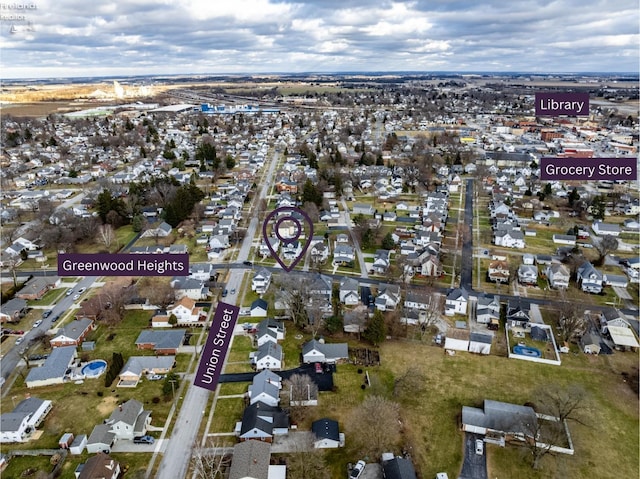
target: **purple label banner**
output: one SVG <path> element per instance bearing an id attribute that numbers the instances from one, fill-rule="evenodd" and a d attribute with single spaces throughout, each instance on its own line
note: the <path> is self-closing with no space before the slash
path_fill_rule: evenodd
<path id="1" fill-rule="evenodd" d="M 64 253 L 58 255 L 58 276 L 189 276 L 189 255 L 185 253 L 175 254 L 110 254 L 106 253 L 96 254 L 86 254 Z"/>
<path id="2" fill-rule="evenodd" d="M 222 302 L 219 302 L 217 306 L 207 340 L 203 349 L 198 368 L 194 381 L 194 385 L 213 391 L 216 389 L 233 332 L 239 313 L 239 307 Z"/>
<path id="3" fill-rule="evenodd" d="M 584 180 L 588 181 L 599 180 L 621 181 L 625 180 L 634 181 L 638 180 L 637 169 L 637 159 L 632 157 L 616 158 L 561 158 L 543 157 L 540 162 L 541 174 L 540 179 L 545 180 Z"/>
<path id="4" fill-rule="evenodd" d="M 556 116 L 560 115 L 589 116 L 589 93 L 539 92 L 538 91 L 535 95 L 535 114 L 538 116 Z"/>

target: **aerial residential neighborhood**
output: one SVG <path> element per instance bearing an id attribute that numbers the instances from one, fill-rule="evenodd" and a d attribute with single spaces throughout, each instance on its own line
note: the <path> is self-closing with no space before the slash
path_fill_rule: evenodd
<path id="1" fill-rule="evenodd" d="M 16 108 L 3 108 L 1 166 L 2 252 L 0 465 L 10 477 L 239 478 L 367 478 L 610 477 L 612 464 L 622 477 L 637 477 L 640 197 L 638 181 L 541 180 L 542 158 L 638 158 L 638 116 L 620 109 L 638 98 L 632 84 L 616 77 L 566 77 L 566 81 L 595 99 L 588 116 L 536 116 L 534 80 L 558 89 L 541 77 L 400 76 L 394 79 L 336 75 L 321 79 L 218 83 L 196 79 L 123 97 L 121 82 L 89 84 L 65 109 L 34 116 Z M 189 270 L 186 276 L 68 276 L 57 271 L 58 256 L 69 254 L 189 255 Z M 218 304 L 238 305 L 239 314 L 215 393 L 192 384 Z M 281 207 L 293 213 L 266 218 Z"/>

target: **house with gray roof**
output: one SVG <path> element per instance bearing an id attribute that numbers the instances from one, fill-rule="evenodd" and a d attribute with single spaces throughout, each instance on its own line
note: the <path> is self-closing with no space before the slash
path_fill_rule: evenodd
<path id="1" fill-rule="evenodd" d="M 58 330 L 58 332 L 55 337 L 50 340 L 51 347 L 55 348 L 65 346 L 79 346 L 88 334 L 96 328 L 93 320 L 88 318 L 81 318 L 70 322 Z"/>
<path id="2" fill-rule="evenodd" d="M 282 387 L 282 379 L 278 375 L 267 369 L 264 369 L 253 378 L 253 382 L 248 389 L 250 404 L 253 404 L 259 401 L 272 406 L 277 406 L 280 401 L 280 390 Z"/>
<path id="3" fill-rule="evenodd" d="M 589 262 L 586 262 L 577 269 L 577 281 L 583 291 L 594 294 L 598 294 L 602 292 L 603 286 L 603 274 L 598 270 Z"/>
<path id="4" fill-rule="evenodd" d="M 417 478 L 414 466 L 410 459 L 398 456 L 383 463 L 384 479 L 415 479 Z"/>
<path id="5" fill-rule="evenodd" d="M 105 422 L 105 424 L 110 426 L 111 430 L 115 435 L 117 439 L 132 439 L 136 436 L 144 435 L 151 421 L 151 411 L 145 411 L 142 403 L 134 399 L 130 399 L 116 408 Z"/>
<path id="6" fill-rule="evenodd" d="M 10 412 L 3 413 L 0 417 L 0 443 L 24 442 L 28 441 L 35 430 L 43 421 L 52 407 L 52 401 L 34 397 L 30 397 L 23 400 Z"/>
<path id="7" fill-rule="evenodd" d="M 284 323 L 271 318 L 266 318 L 258 323 L 255 336 L 258 347 L 270 341 L 276 343 L 280 340 L 283 340 L 285 336 L 285 330 Z"/>
<path id="8" fill-rule="evenodd" d="M 235 445 L 233 449 L 233 456 L 229 475 L 229 479 L 269 479 L 269 473 L 271 452 L 270 451 L 271 447 L 269 443 L 253 440 L 251 441 L 245 441 Z"/>
<path id="9" fill-rule="evenodd" d="M 39 387 L 56 384 L 62 384 L 65 378 L 67 369 L 70 367 L 77 355 L 75 346 L 66 346 L 53 349 L 42 366 L 30 369 L 25 380 L 25 384 L 29 388 Z"/>
<path id="10" fill-rule="evenodd" d="M 143 376 L 149 374 L 166 374 L 174 367 L 175 361 L 175 356 L 171 355 L 167 356 L 130 356 L 119 374 L 119 378 L 118 387 L 135 387 Z"/>
<path id="11" fill-rule="evenodd" d="M 22 317 L 26 314 L 28 308 L 26 300 L 18 298 L 13 298 L 4 304 L 0 306 L 0 323 L 9 322 L 19 322 Z"/>
<path id="12" fill-rule="evenodd" d="M 462 429 L 467 432 L 498 437 L 501 441 L 514 439 L 521 441 L 531 438 L 537 429 L 537 423 L 538 419 L 534 409 L 528 406 L 524 406 L 485 399 L 482 408 L 463 406 L 462 411 Z"/>
<path id="13" fill-rule="evenodd" d="M 279 344 L 268 341 L 259 347 L 257 352 L 250 353 L 250 359 L 254 363 L 257 370 L 269 369 L 272 370 L 278 370 L 282 369 L 284 355 L 282 347 Z"/>
<path id="14" fill-rule="evenodd" d="M 172 329 L 168 330 L 142 330 L 135 342 L 138 349 L 152 349 L 158 354 L 162 354 L 173 355 L 177 354 L 179 348 L 183 343 L 186 331 L 181 329 Z"/>
<path id="15" fill-rule="evenodd" d="M 114 432 L 112 432 L 110 426 L 106 424 L 100 424 L 95 426 L 87 439 L 86 447 L 88 453 L 96 453 L 104 451 L 110 451 L 112 446 L 116 441 L 116 436 Z"/>
<path id="16" fill-rule="evenodd" d="M 79 479 L 116 479 L 119 477 L 121 470 L 119 463 L 107 454 L 100 451 L 95 456 L 89 457 L 85 463 L 81 465 L 80 474 L 76 477 Z"/>
<path id="17" fill-rule="evenodd" d="M 329 344 L 313 339 L 303 345 L 302 353 L 304 363 L 312 363 L 316 362 L 327 363 L 336 363 L 340 361 L 348 359 L 348 343 L 339 343 Z"/>

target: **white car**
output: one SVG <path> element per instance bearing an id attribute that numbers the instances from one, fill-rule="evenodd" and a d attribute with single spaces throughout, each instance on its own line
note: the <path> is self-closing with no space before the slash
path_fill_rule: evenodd
<path id="1" fill-rule="evenodd" d="M 484 444 L 482 440 L 478 439 L 475 442 L 475 453 L 478 455 L 483 455 L 484 451 Z"/>
<path id="2" fill-rule="evenodd" d="M 360 459 L 351 471 L 350 476 L 349 474 L 350 479 L 355 479 L 359 478 L 362 474 L 366 465 L 365 461 L 361 460 Z"/>
<path id="3" fill-rule="evenodd" d="M 24 337 L 22 336 L 21 336 L 17 338 L 15 342 L 15 345 L 19 345 L 23 341 Z"/>
<path id="4" fill-rule="evenodd" d="M 75 294 L 72 299 L 74 300 L 74 301 L 79 299 L 80 298 L 80 294 L 78 293 L 79 294 Z"/>
<path id="5" fill-rule="evenodd" d="M 32 328 L 34 329 L 40 326 L 42 323 L 43 322 L 42 319 L 37 320 L 33 325 Z"/>

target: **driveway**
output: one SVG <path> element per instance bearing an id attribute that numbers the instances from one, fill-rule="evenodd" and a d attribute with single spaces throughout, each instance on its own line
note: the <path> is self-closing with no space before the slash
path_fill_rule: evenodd
<path id="1" fill-rule="evenodd" d="M 485 446 L 485 450 L 483 455 L 477 455 L 475 452 L 475 443 L 476 439 L 482 440 L 483 436 L 478 434 L 466 433 L 465 436 L 464 450 L 465 454 L 462 469 L 458 479 L 488 479 L 487 475 L 486 456 L 486 443 Z"/>

